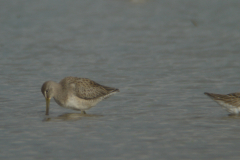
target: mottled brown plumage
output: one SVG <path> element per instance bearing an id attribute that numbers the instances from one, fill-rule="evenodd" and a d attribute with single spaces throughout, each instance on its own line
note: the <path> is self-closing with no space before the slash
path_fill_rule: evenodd
<path id="1" fill-rule="evenodd" d="M 99 102 L 104 99 L 119 91 L 118 89 L 101 85 L 91 80 L 86 78 L 71 77 L 67 77 L 63 79 L 58 83 L 52 81 L 48 81 L 43 84 L 41 90 L 42 93 L 46 99 L 46 114 L 48 114 L 49 106 L 49 102 L 52 97 L 53 97 L 57 104 L 58 104 L 63 107 L 72 109 L 77 110 L 81 110 L 84 114 L 86 109 L 88 109 L 94 106 Z"/>
<path id="2" fill-rule="evenodd" d="M 240 112 L 240 93 L 232 93 L 224 95 L 223 94 L 219 94 L 209 93 L 205 92 L 204 94 L 208 96 L 220 105 L 222 106 L 222 108 L 226 110 L 232 114 L 239 114 Z"/>

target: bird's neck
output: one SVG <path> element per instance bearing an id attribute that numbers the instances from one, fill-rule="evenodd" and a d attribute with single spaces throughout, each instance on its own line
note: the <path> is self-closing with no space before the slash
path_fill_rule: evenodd
<path id="1" fill-rule="evenodd" d="M 53 97 L 54 99 L 59 101 L 64 100 L 65 96 L 66 98 L 65 94 L 67 93 L 65 93 L 63 88 L 62 87 L 59 83 L 54 82 L 53 84 L 54 86 L 54 96 Z"/>

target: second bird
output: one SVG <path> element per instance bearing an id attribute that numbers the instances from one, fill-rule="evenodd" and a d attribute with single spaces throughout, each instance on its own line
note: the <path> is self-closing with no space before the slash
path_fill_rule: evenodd
<path id="1" fill-rule="evenodd" d="M 224 95 L 222 94 L 209 93 L 205 92 L 204 94 L 208 96 L 220 105 L 221 105 L 223 109 L 227 110 L 229 113 L 234 114 L 239 114 L 240 112 L 240 93 L 232 93 Z"/>

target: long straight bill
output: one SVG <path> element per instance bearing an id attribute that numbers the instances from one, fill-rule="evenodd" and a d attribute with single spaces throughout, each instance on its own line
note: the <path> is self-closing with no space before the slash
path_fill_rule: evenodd
<path id="1" fill-rule="evenodd" d="M 49 109 L 50 99 L 46 98 L 46 115 L 49 115 Z"/>

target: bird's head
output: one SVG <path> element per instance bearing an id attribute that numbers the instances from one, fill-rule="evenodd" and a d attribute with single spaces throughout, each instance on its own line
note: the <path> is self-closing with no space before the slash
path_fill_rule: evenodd
<path id="1" fill-rule="evenodd" d="M 45 98 L 46 102 L 46 115 L 50 114 L 49 113 L 49 108 L 50 100 L 54 95 L 54 86 L 55 82 L 51 81 L 47 81 L 42 85 L 41 90 L 42 93 Z"/>

